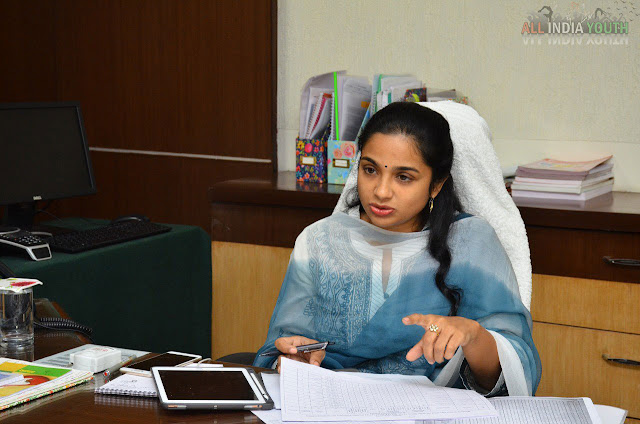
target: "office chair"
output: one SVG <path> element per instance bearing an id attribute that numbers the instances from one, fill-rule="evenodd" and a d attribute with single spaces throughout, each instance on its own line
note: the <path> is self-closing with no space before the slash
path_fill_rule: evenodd
<path id="1" fill-rule="evenodd" d="M 238 352 L 240 353 L 235 353 L 224 356 L 217 359 L 217 361 L 227 362 L 232 363 L 243 365 L 252 366 L 253 362 L 257 352 Z"/>

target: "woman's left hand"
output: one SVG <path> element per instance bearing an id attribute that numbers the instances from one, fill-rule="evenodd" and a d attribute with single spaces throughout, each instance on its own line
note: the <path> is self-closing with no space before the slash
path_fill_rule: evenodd
<path id="1" fill-rule="evenodd" d="M 454 355 L 457 349 L 473 343 L 482 328 L 478 322 L 470 319 L 456 316 L 449 316 L 413 314 L 403 318 L 402 322 L 406 325 L 419 325 L 425 329 L 425 333 L 419 342 L 410 349 L 406 355 L 406 359 L 412 362 L 423 356 L 431 364 L 451 359 Z"/>

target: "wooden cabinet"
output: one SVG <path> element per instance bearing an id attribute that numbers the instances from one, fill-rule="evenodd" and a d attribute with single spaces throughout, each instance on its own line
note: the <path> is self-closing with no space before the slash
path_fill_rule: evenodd
<path id="1" fill-rule="evenodd" d="M 212 358 L 218 358 L 232 353 L 257 351 L 265 341 L 270 320 L 288 264 L 291 248 L 286 248 L 239 243 L 221 242 L 213 241 L 212 246 L 213 290 L 212 297 Z"/>
<path id="2" fill-rule="evenodd" d="M 534 321 L 533 336 L 542 360 L 542 379 L 536 395 L 543 396 L 589 396 L 595 403 L 615 406 L 629 410 L 629 417 L 640 418 L 640 367 L 619 364 L 606 360 L 604 356 L 640 361 L 640 315 L 637 308 L 640 303 L 640 284 L 613 282 L 556 276 L 534 275 L 534 291 L 532 305 Z"/>
<path id="3" fill-rule="evenodd" d="M 534 322 L 533 335 L 542 360 L 542 377 L 537 396 L 588 396 L 596 403 L 614 406 L 628 410 L 628 417 L 640 419 L 640 366 L 626 365 L 608 361 L 605 357 L 640 361 L 640 266 L 614 265 L 605 258 L 630 259 L 640 260 L 640 194 L 626 193 L 615 193 L 607 202 L 591 207 L 558 209 L 558 208 L 519 205 L 528 232 L 533 270 L 533 290 L 531 310 Z"/>

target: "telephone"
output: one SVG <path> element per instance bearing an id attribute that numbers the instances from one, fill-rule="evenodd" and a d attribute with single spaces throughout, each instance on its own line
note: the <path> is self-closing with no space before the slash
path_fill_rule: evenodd
<path id="1" fill-rule="evenodd" d="M 31 259 L 37 261 L 52 259 L 51 251 L 48 243 L 36 235 L 28 231 L 22 230 L 16 227 L 0 227 L 0 246 L 8 246 L 14 249 L 21 249 L 26 251 Z"/>
<path id="2" fill-rule="evenodd" d="M 81 333 L 87 337 L 93 342 L 92 335 L 93 330 L 89 327 L 78 323 L 72 320 L 58 317 L 46 317 L 38 318 L 36 312 L 36 308 L 34 308 L 34 323 L 35 327 L 49 330 L 64 331 L 73 331 Z M 10 268 L 0 261 L 0 279 L 15 277 L 14 273 Z"/>

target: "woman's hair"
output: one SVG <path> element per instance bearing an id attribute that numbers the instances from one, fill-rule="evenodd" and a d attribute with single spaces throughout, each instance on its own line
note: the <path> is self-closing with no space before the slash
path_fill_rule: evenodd
<path id="1" fill-rule="evenodd" d="M 430 231 L 427 248 L 430 253 L 439 263 L 435 278 L 436 286 L 451 304 L 449 315 L 456 316 L 462 294 L 460 289 L 447 285 L 446 278 L 449 271 L 452 259 L 448 243 L 450 227 L 458 211 L 462 211 L 462 207 L 454 189 L 453 179 L 450 174 L 453 160 L 453 145 L 450 135 L 449 125 L 445 118 L 431 109 L 410 102 L 398 102 L 390 104 L 372 116 L 364 128 L 358 139 L 358 145 L 360 152 L 375 133 L 389 135 L 403 135 L 413 140 L 421 153 L 423 160 L 432 170 L 432 179 L 427 196 L 428 198 L 436 185 L 446 179 L 433 205 L 433 209 L 430 214 L 429 203 L 420 213 L 422 227 L 429 223 Z M 348 208 L 362 205 L 356 187 L 346 195 Z"/>

